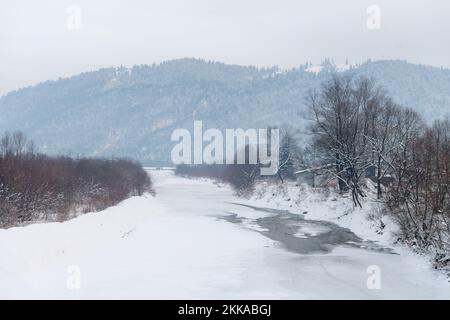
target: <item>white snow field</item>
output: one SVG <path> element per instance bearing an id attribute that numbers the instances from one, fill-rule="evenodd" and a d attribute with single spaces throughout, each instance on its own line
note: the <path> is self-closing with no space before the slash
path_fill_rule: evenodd
<path id="1" fill-rule="evenodd" d="M 0 299 L 20 298 L 61 299 L 270 299 L 411 299 L 450 299 L 450 285 L 419 258 L 402 252 L 397 255 L 339 245 L 328 253 L 320 252 L 301 254 L 286 250 L 281 244 L 261 234 L 262 229 L 248 221 L 271 214 L 235 204 L 246 201 L 236 197 L 228 187 L 218 186 L 211 182 L 176 177 L 170 171 L 152 171 L 157 196 L 135 197 L 127 200 L 117 206 L 98 213 L 87 214 L 67 222 L 40 224 L 0 231 Z M 381 288 L 368 289 L 368 266 L 379 266 Z M 238 223 L 216 217 L 233 213 L 247 222 Z M 314 228 L 315 235 L 328 230 Z"/>

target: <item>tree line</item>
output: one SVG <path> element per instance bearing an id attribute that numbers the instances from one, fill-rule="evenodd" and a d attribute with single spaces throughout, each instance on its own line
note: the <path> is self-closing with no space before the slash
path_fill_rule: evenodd
<path id="1" fill-rule="evenodd" d="M 324 85 L 320 91 L 311 93 L 308 98 L 312 119 L 315 123 L 311 126 L 312 140 L 310 148 L 315 155 L 306 168 L 327 180 L 335 180 L 340 193 L 351 193 L 355 205 L 362 206 L 361 199 L 367 195 L 367 184 L 372 180 L 375 186 L 377 199 L 385 204 L 386 209 L 393 215 L 400 225 L 402 239 L 409 244 L 423 248 L 431 248 L 443 253 L 449 248 L 450 191 L 450 119 L 437 120 L 429 127 L 420 115 L 412 109 L 398 105 L 372 80 L 335 77 Z"/>
<path id="2" fill-rule="evenodd" d="M 67 157 L 52 157 L 36 152 L 33 142 L 28 140 L 21 131 L 11 134 L 6 132 L 0 140 L 0 228 L 6 228 L 22 224 L 40 221 L 63 221 L 81 213 L 101 210 L 114 205 L 130 196 L 141 195 L 145 192 L 151 192 L 151 179 L 139 164 L 129 160 L 109 160 L 84 158 L 74 159 Z"/>

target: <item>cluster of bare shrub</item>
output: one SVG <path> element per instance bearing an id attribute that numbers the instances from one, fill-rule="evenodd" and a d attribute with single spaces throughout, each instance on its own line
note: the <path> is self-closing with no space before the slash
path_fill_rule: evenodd
<path id="1" fill-rule="evenodd" d="M 256 164 L 251 164 L 249 160 L 249 146 L 245 146 L 245 160 L 243 164 L 238 164 L 236 154 L 235 157 L 235 164 L 189 165 L 181 165 L 177 166 L 175 173 L 180 176 L 201 177 L 213 179 L 230 184 L 238 195 L 245 196 L 251 195 L 254 190 L 255 184 L 258 180 L 280 179 L 282 182 L 286 180 L 295 180 L 295 169 L 300 158 L 300 150 L 297 145 L 292 129 L 283 129 L 280 146 L 280 155 L 279 166 L 277 175 L 271 176 L 266 176 L 260 175 L 261 167 L 258 154 L 259 154 L 257 147 L 254 150 L 257 159 Z"/>
<path id="2" fill-rule="evenodd" d="M 366 185 L 371 179 L 376 187 L 378 201 L 385 203 L 388 210 L 400 223 L 402 240 L 421 249 L 432 249 L 444 260 L 450 261 L 450 257 L 444 253 L 450 250 L 450 188 L 450 123 L 448 119 L 435 122 L 432 126 L 428 126 L 415 111 L 395 104 L 386 94 L 371 81 L 364 79 L 353 80 L 348 78 L 336 77 L 324 85 L 321 91 L 312 93 L 308 99 L 314 124 L 312 127 L 313 141 L 309 149 L 314 151 L 303 172 L 313 172 L 324 181 L 336 181 L 341 193 L 351 193 L 355 204 L 361 206 L 361 198 L 366 196 Z"/>
<path id="3" fill-rule="evenodd" d="M 420 130 L 418 135 L 414 136 L 409 145 L 403 146 L 401 156 L 393 162 L 393 175 L 395 179 L 389 190 L 390 194 L 386 197 L 390 210 L 397 218 L 400 224 L 404 240 L 416 246 L 436 249 L 439 254 L 440 264 L 450 263 L 450 139 L 450 121 L 445 121 L 436 121 L 433 126 Z"/>
<path id="4" fill-rule="evenodd" d="M 186 165 L 182 164 L 177 166 L 176 169 L 175 174 L 182 176 L 213 179 L 231 185 L 238 195 L 249 195 L 253 190 L 256 180 L 261 177 L 259 174 L 259 164 L 241 164 L 229 165 L 230 164 L 219 165 L 215 164 L 211 165 Z"/>
<path id="5" fill-rule="evenodd" d="M 0 145 L 0 228 L 5 228 L 21 224 L 39 221 L 61 221 L 66 220 L 79 213 L 97 211 L 116 204 L 130 196 L 139 195 L 151 190 L 151 182 L 149 177 L 140 165 L 131 161 L 125 160 L 73 159 L 66 157 L 51 157 L 36 153 L 32 142 L 28 142 L 22 133 L 18 132 L 11 134 L 7 133 L 1 138 Z"/>

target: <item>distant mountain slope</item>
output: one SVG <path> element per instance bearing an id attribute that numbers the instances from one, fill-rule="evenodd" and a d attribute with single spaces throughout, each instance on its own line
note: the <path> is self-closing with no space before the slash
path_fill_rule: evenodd
<path id="1" fill-rule="evenodd" d="M 331 75 L 326 67 L 319 73 L 310 72 L 304 67 L 281 73 L 277 68 L 267 69 L 227 65 L 192 59 L 181 59 L 154 65 L 136 66 L 132 68 L 111 68 L 82 74 L 66 79 L 51 81 L 9 93 L 0 99 L 0 131 L 21 129 L 34 139 L 43 152 L 112 157 L 123 156 L 135 158 L 147 164 L 168 164 L 171 149 L 170 134 L 176 128 L 192 128 L 194 120 L 202 120 L 205 127 L 232 128 L 264 127 L 268 125 L 290 124 L 301 127 L 304 123 L 303 117 L 305 113 L 304 98 L 308 90 L 317 87 Z M 380 61 L 367 63 L 357 67 L 347 68 L 341 73 L 375 78 L 398 102 L 416 108 L 430 121 L 447 114 L 450 106 L 450 71 L 410 64 L 402 61 Z"/>
<path id="2" fill-rule="evenodd" d="M 372 77 L 399 103 L 413 108 L 419 112 L 430 122 L 435 119 L 442 118 L 450 114 L 450 70 L 412 64 L 401 61 L 378 61 L 364 64 L 359 68 L 348 71 L 348 73 L 360 76 Z"/>

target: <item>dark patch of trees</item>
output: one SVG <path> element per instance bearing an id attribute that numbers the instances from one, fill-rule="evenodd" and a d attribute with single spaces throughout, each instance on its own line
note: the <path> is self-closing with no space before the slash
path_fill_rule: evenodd
<path id="1" fill-rule="evenodd" d="M 17 225 L 39 221 L 64 221 L 79 213 L 101 210 L 114 205 L 131 196 L 141 195 L 145 192 L 151 192 L 151 180 L 142 167 L 137 163 L 127 160 L 73 159 L 66 157 L 51 157 L 35 152 L 33 143 L 28 141 L 20 131 L 13 134 L 6 133 L 0 140 L 0 228 L 6 228 Z"/>

